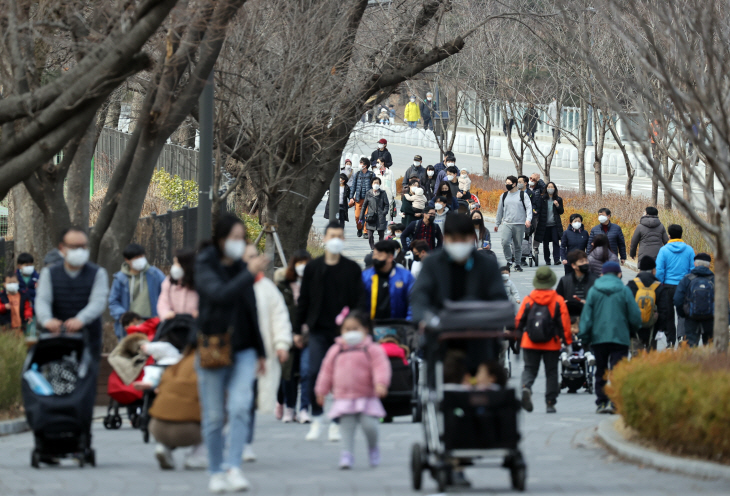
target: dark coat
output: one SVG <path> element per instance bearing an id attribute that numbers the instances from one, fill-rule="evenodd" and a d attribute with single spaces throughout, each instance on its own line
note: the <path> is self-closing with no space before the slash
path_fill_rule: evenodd
<path id="1" fill-rule="evenodd" d="M 339 217 L 341 221 L 349 222 L 349 207 L 348 203 L 351 197 L 351 191 L 349 186 L 346 183 L 344 187 L 344 191 L 343 202 L 339 206 Z M 329 211 L 329 202 L 325 207 L 324 218 L 328 219 L 330 218 Z"/>
<path id="2" fill-rule="evenodd" d="M 407 225 L 401 236 L 401 245 L 405 251 L 410 249 L 410 243 L 421 238 L 417 238 L 417 234 L 420 230 L 423 220 L 415 220 Z M 443 236 L 440 227 L 434 224 L 434 228 L 432 232 L 432 239 L 424 239 L 428 243 L 432 250 L 441 247 L 443 243 Z"/>
<path id="3" fill-rule="evenodd" d="M 383 158 L 386 168 L 390 168 L 392 165 L 392 157 L 386 146 L 383 150 L 376 149 L 371 155 L 371 160 L 370 158 L 371 165 L 375 165 L 378 158 Z"/>
<path id="4" fill-rule="evenodd" d="M 433 199 L 435 195 L 434 196 L 436 181 L 436 176 L 434 172 L 434 176 L 429 178 L 428 175 L 425 182 L 422 186 L 424 190 L 424 194 L 429 201 Z"/>
<path id="5" fill-rule="evenodd" d="M 602 257 L 603 251 L 606 247 L 599 247 L 594 250 L 588 255 L 588 259 L 590 267 L 590 272 L 600 277 L 602 273 L 602 267 L 605 262 L 602 261 Z M 619 262 L 619 260 L 615 253 L 609 250 L 609 255 L 606 261 Z"/>
<path id="6" fill-rule="evenodd" d="M 415 166 L 411 165 L 404 174 L 403 185 L 409 184 L 410 179 L 415 177 L 419 179 L 420 184 L 423 188 L 423 186 L 428 178 L 426 168 L 421 166 L 419 171 Z"/>
<path id="7" fill-rule="evenodd" d="M 552 202 L 553 200 L 557 200 L 559 205 L 556 208 L 553 204 L 553 213 L 555 224 L 558 229 L 558 238 L 562 237 L 563 229 L 561 216 L 564 212 L 563 204 L 563 200 L 561 197 L 557 196 L 551 199 L 546 195 L 536 198 L 539 204 L 539 208 L 537 208 L 538 217 L 538 221 L 535 234 L 535 238 L 538 242 L 542 242 L 544 238 L 547 225 L 548 202 Z"/>
<path id="8" fill-rule="evenodd" d="M 360 221 L 366 221 L 367 229 L 372 230 L 386 230 L 388 225 L 389 203 L 387 195 L 384 191 L 380 191 L 376 196 L 372 190 L 367 193 L 361 210 L 360 217 Z"/>
<path id="9" fill-rule="evenodd" d="M 560 255 L 562 260 L 567 260 L 567 254 L 571 251 L 575 250 L 586 251 L 588 244 L 589 235 L 582 224 L 580 230 L 576 231 L 570 226 L 564 231 L 561 240 Z"/>
<path id="10" fill-rule="evenodd" d="M 597 276 L 592 273 L 585 274 L 582 281 L 579 282 L 576 276 L 575 272 L 562 276 L 555 291 L 565 299 L 570 316 L 580 316 L 583 307 L 583 303 L 575 299 L 576 293 L 576 285 L 581 283 L 584 285 L 586 298 L 588 292 L 598 278 Z"/>
<path id="11" fill-rule="evenodd" d="M 525 114 L 524 119 L 524 124 L 523 126 L 524 132 L 532 134 L 536 133 L 537 129 L 538 119 L 538 114 L 536 108 L 528 108 Z"/>
<path id="12" fill-rule="evenodd" d="M 665 228 L 657 216 L 644 215 L 641 219 L 632 237 L 630 247 L 630 256 L 639 260 L 645 256 L 649 256 L 656 261 L 660 248 L 669 242 L 669 237 Z M 637 246 L 638 248 L 638 259 L 637 256 Z"/>
<path id="13" fill-rule="evenodd" d="M 406 227 L 411 223 L 417 220 L 415 216 L 415 212 L 412 205 L 411 201 L 407 200 L 405 195 L 402 195 L 401 203 L 401 207 L 400 211 L 404 214 L 403 217 L 403 223 Z"/>
<path id="14" fill-rule="evenodd" d="M 422 118 L 426 121 L 431 120 L 435 115 L 435 111 L 437 111 L 438 107 L 433 99 L 430 103 L 426 100 L 423 100 L 419 105 Z"/>
<path id="15" fill-rule="evenodd" d="M 600 234 L 606 234 L 608 238 L 611 251 L 615 254 L 618 254 L 622 260 L 626 260 L 627 256 L 626 251 L 625 239 L 622 230 L 618 225 L 614 224 L 609 221 L 609 228 L 607 233 L 604 233 L 601 223 L 590 230 L 589 241 L 587 251 L 590 254 L 592 247 L 593 238 Z"/>

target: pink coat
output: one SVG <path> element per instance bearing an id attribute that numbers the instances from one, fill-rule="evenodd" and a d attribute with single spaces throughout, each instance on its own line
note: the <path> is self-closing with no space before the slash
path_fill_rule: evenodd
<path id="1" fill-rule="evenodd" d="M 362 343 L 354 347 L 346 345 L 339 336 L 334 344 L 328 351 L 324 359 L 316 382 L 315 393 L 319 396 L 325 396 L 332 390 L 335 400 L 344 399 L 369 398 L 375 397 L 375 385 L 380 384 L 389 387 L 391 378 L 391 369 L 389 359 L 381 346 L 372 342 L 371 338 L 367 337 Z"/>
<path id="2" fill-rule="evenodd" d="M 162 319 L 167 313 L 171 311 L 177 314 L 197 314 L 199 299 L 197 292 L 177 284 L 172 284 L 168 276 L 162 283 L 161 290 L 157 305 L 157 314 Z"/>

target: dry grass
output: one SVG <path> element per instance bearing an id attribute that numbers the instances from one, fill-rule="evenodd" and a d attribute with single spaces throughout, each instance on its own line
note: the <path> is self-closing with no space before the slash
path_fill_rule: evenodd
<path id="1" fill-rule="evenodd" d="M 148 187 L 147 192 L 140 217 L 145 217 L 154 212 L 158 214 L 163 214 L 172 209 L 172 204 L 161 196 L 157 183 L 150 183 Z M 89 221 L 91 227 L 95 224 L 101 210 L 107 190 L 107 188 L 96 190 L 90 202 L 89 207 Z"/>

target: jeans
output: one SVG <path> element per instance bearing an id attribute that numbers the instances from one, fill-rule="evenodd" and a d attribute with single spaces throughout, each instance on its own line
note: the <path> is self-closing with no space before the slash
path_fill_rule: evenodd
<path id="1" fill-rule="evenodd" d="M 208 452 L 209 472 L 213 474 L 222 472 L 228 468 L 239 467 L 244 445 L 249 437 L 251 407 L 254 397 L 254 384 L 258 359 L 256 350 L 251 348 L 234 353 L 232 366 L 215 369 L 202 369 L 196 359 L 196 368 L 202 416 L 202 429 L 204 441 Z M 226 416 L 229 422 L 228 440 L 224 440 L 223 432 Z M 224 460 L 224 448 L 227 443 L 228 451 Z"/>
<path id="2" fill-rule="evenodd" d="M 409 128 L 416 129 L 417 127 L 418 121 L 408 121 L 408 124 Z"/>
<path id="3" fill-rule="evenodd" d="M 672 304 L 671 309 L 666 317 L 666 328 L 665 332 L 667 340 L 667 345 L 670 349 L 677 340 L 677 331 L 675 319 L 675 308 L 673 304 L 675 294 L 677 286 L 673 285 L 665 284 L 668 299 Z"/>
<path id="4" fill-rule="evenodd" d="M 600 405 L 610 401 L 603 390 L 608 380 L 604 377 L 607 370 L 611 370 L 623 359 L 628 357 L 630 347 L 616 343 L 602 343 L 592 345 L 592 350 L 595 357 L 595 379 L 596 405 Z"/>
<path id="5" fill-rule="evenodd" d="M 560 240 L 557 226 L 553 225 L 554 226 L 546 226 L 543 242 L 543 253 L 546 264 L 550 264 L 550 257 L 551 253 L 549 244 L 552 243 L 553 249 L 553 257 L 557 264 L 560 260 L 560 248 L 559 246 Z"/>
<path id="6" fill-rule="evenodd" d="M 544 350 L 528 349 L 522 348 L 524 364 L 524 368 L 522 376 L 522 386 L 531 390 L 533 384 L 537 376 L 539 370 L 540 360 L 544 363 L 546 378 L 546 391 L 545 396 L 546 404 L 555 406 L 560 390 L 558 372 L 558 365 L 560 354 L 560 350 Z"/>
<path id="7" fill-rule="evenodd" d="M 316 401 L 316 396 L 314 390 L 317 377 L 321 367 L 322 362 L 328 350 L 334 343 L 334 338 L 324 334 L 318 333 L 310 332 L 309 345 L 309 368 L 308 373 L 309 377 L 309 381 L 307 385 L 307 391 L 312 408 L 311 412 L 313 417 L 321 416 L 323 412 L 322 406 L 318 405 Z"/>
<path id="8" fill-rule="evenodd" d="M 283 381 L 283 402 L 289 408 L 296 408 L 298 389 L 301 388 L 300 410 L 309 410 L 309 395 L 308 390 L 309 378 L 308 374 L 309 366 L 309 348 L 308 346 L 301 349 L 300 356 L 299 379 L 293 378 L 294 372 L 292 372 L 292 378 L 288 380 Z"/>
<path id="9" fill-rule="evenodd" d="M 515 259 L 515 264 L 518 265 L 521 258 L 522 248 L 522 242 L 525 232 L 525 224 L 503 224 L 502 239 L 502 246 L 505 259 L 510 264 L 514 253 Z"/>
<path id="10" fill-rule="evenodd" d="M 248 435 L 246 440 L 246 444 L 252 444 L 254 437 L 255 421 L 256 403 L 258 403 L 254 400 L 258 397 L 258 380 L 255 378 L 253 386 L 253 395 L 254 401 L 251 401 L 250 412 L 250 417 Z"/>
<path id="11" fill-rule="evenodd" d="M 698 346 L 700 338 L 701 337 L 704 345 L 707 345 L 709 341 L 713 336 L 713 328 L 714 324 L 713 320 L 703 321 L 698 321 L 687 318 L 684 319 L 685 333 L 689 346 L 694 347 Z"/>
<path id="12" fill-rule="evenodd" d="M 369 239 L 369 243 L 371 250 L 374 250 L 374 246 L 375 242 L 374 240 L 375 234 L 375 230 L 370 233 Z M 383 241 L 384 237 L 384 230 L 377 230 L 377 233 L 379 237 L 379 241 Z"/>

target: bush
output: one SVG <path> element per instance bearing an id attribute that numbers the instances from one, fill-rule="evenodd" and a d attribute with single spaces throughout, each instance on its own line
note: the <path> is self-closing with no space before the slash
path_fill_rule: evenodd
<path id="1" fill-rule="evenodd" d="M 259 222 L 257 217 L 249 215 L 245 213 L 241 213 L 240 216 L 243 221 L 245 225 L 247 238 L 249 242 L 253 243 L 259 235 L 263 228 Z M 259 251 L 263 252 L 265 248 L 265 236 L 262 236 L 257 246 Z"/>
<path id="2" fill-rule="evenodd" d="M 727 461 L 730 457 L 730 411 L 727 407 L 730 403 L 730 358 L 726 355 L 713 353 L 710 347 L 690 349 L 685 347 L 675 353 L 665 352 L 644 353 L 629 361 L 623 361 L 612 372 L 611 383 L 606 390 L 608 395 L 616 405 L 626 425 L 632 428 L 644 439 L 660 447 L 674 452 L 695 455 L 710 459 Z"/>
<path id="3" fill-rule="evenodd" d="M 199 197 L 199 190 L 197 182 L 193 180 L 184 181 L 180 176 L 168 174 L 165 170 L 159 169 L 154 172 L 151 183 L 158 187 L 160 196 L 171 204 L 173 210 L 178 210 L 187 205 L 191 207 L 197 206 Z"/>
<path id="4" fill-rule="evenodd" d="M 21 376 L 23 364 L 27 354 L 27 349 L 25 341 L 22 337 L 17 336 L 13 333 L 0 332 L 0 411 L 6 410 L 15 407 L 21 403 Z"/>

